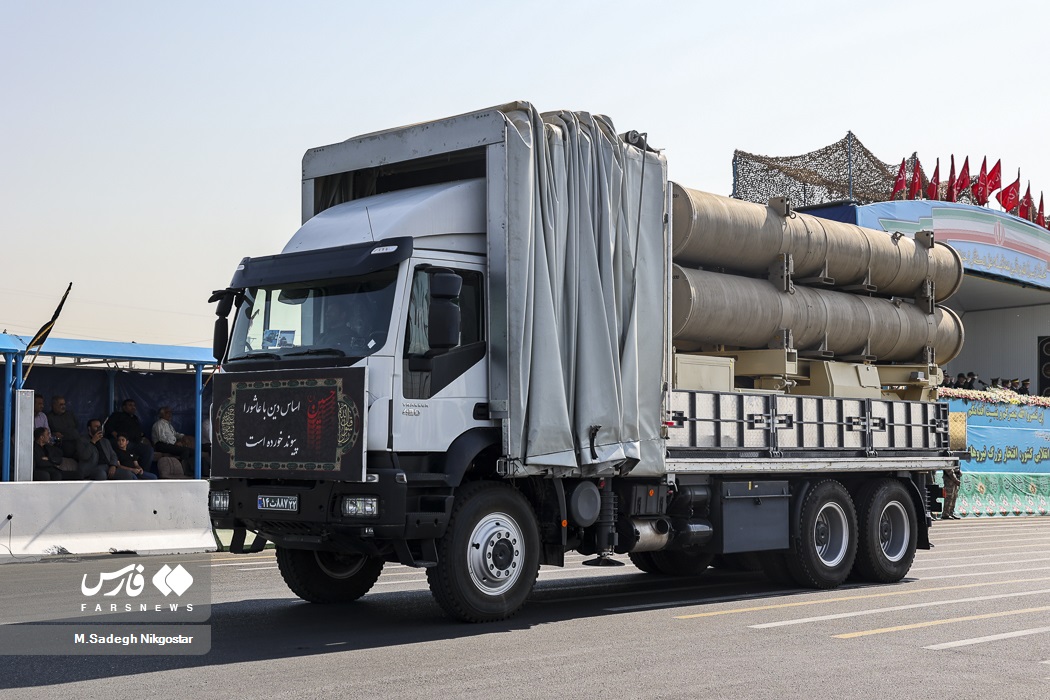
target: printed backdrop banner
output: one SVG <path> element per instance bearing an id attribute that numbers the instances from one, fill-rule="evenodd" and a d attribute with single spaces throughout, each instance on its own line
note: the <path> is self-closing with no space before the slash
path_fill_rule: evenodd
<path id="1" fill-rule="evenodd" d="M 1001 474 L 987 473 L 964 473 L 955 511 L 960 517 L 1023 516 L 1050 516 L 1050 475 Z"/>
<path id="2" fill-rule="evenodd" d="M 1048 265 L 1050 258 L 1050 232 L 1035 224 L 1005 213 L 965 204 L 931 201 L 894 201 L 857 207 L 857 224 L 867 228 L 911 234 L 920 230 L 932 230 L 937 240 L 951 245 L 961 256 L 965 269 L 1007 278 L 1043 288 L 1050 288 Z"/>
<path id="3" fill-rule="evenodd" d="M 967 413 L 967 442 L 971 460 L 963 463 L 962 470 L 967 473 L 1002 473 L 1050 475 L 1050 428 L 1047 423 L 1047 409 L 1039 406 L 952 399 L 948 401 L 950 411 Z"/>

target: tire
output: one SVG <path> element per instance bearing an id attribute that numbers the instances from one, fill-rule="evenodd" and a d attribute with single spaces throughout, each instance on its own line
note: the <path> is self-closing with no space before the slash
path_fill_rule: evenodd
<path id="1" fill-rule="evenodd" d="M 644 572 L 650 574 L 660 574 L 662 573 L 653 561 L 652 552 L 639 552 L 635 553 L 629 553 L 629 559 L 635 567 Z"/>
<path id="2" fill-rule="evenodd" d="M 882 479 L 865 486 L 858 495 L 859 517 L 859 537 L 857 557 L 854 567 L 856 574 L 864 581 L 890 583 L 899 581 L 906 576 L 912 565 L 916 551 L 918 534 L 917 517 L 914 504 L 905 486 L 895 479 Z"/>
<path id="3" fill-rule="evenodd" d="M 357 554 L 291 549 L 276 547 L 276 558 L 280 572 L 289 588 L 299 597 L 309 602 L 322 604 L 351 602 L 361 597 L 372 588 L 384 567 L 384 559 Z"/>
<path id="4" fill-rule="evenodd" d="M 506 485 L 486 482 L 474 482 L 459 488 L 446 534 L 437 542 L 438 564 L 426 571 L 432 594 L 442 609 L 453 618 L 468 622 L 485 622 L 506 619 L 518 612 L 530 595 L 538 575 L 540 543 L 538 525 L 532 507 L 519 492 Z"/>
<path id="5" fill-rule="evenodd" d="M 825 589 L 837 587 L 847 578 L 854 564 L 858 545 L 856 512 L 850 495 L 842 484 L 833 480 L 826 480 L 818 483 L 807 493 L 802 504 L 798 537 L 786 559 L 788 569 L 797 584 L 807 587 Z"/>
<path id="6" fill-rule="evenodd" d="M 658 551 L 650 553 L 654 564 L 659 572 L 671 576 L 699 576 L 706 572 L 714 558 L 713 554 L 704 553 L 696 550 L 672 550 L 668 551 Z"/>

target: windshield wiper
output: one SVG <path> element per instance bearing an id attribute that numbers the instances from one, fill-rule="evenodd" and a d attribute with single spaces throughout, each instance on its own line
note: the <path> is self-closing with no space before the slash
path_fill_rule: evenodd
<path id="1" fill-rule="evenodd" d="M 257 352 L 253 352 L 234 358 L 232 358 L 228 361 L 236 361 L 248 359 L 280 359 L 281 356 L 275 353 L 258 351 Z"/>
<path id="2" fill-rule="evenodd" d="M 300 351 L 285 353 L 285 357 L 293 356 L 312 355 L 332 355 L 342 357 L 346 356 L 345 352 L 336 348 L 311 348 Z"/>

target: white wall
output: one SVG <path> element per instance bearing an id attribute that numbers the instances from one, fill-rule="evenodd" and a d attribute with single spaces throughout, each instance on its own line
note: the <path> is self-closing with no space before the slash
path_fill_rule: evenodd
<path id="1" fill-rule="evenodd" d="M 973 311 L 965 313 L 962 318 L 965 330 L 965 341 L 962 353 L 944 368 L 946 379 L 960 372 L 976 371 L 984 381 L 990 382 L 992 377 L 1032 379 L 1031 393 L 1037 393 L 1039 377 L 1039 363 L 1037 337 L 1050 335 L 1050 304 L 983 311 Z"/>

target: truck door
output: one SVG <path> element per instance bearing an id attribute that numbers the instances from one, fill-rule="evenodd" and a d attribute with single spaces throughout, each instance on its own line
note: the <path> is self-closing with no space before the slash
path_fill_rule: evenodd
<path id="1" fill-rule="evenodd" d="M 398 452 L 444 452 L 454 439 L 470 428 L 493 424 L 475 411 L 478 404 L 487 405 L 486 337 L 484 323 L 484 281 L 482 270 L 421 264 L 414 268 L 405 322 L 401 390 L 394 399 L 394 450 Z M 438 342 L 437 334 L 447 335 L 448 329 L 431 328 L 431 322 L 442 317 L 431 305 L 452 304 L 458 307 L 458 331 Z M 455 276 L 461 280 L 457 296 L 450 296 L 449 281 Z"/>

